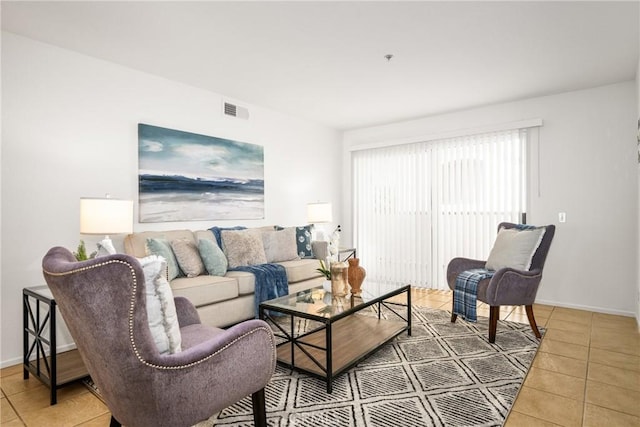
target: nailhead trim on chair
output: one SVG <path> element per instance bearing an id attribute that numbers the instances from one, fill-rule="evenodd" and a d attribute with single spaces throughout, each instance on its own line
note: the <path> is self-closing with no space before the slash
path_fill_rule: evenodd
<path id="1" fill-rule="evenodd" d="M 96 264 L 62 273 L 54 273 L 44 270 L 45 273 L 51 276 L 63 276 L 85 271 L 115 263 L 122 264 L 128 267 L 132 276 L 133 283 L 129 313 L 129 335 L 131 344 L 138 360 L 145 365 L 153 368 L 165 370 L 177 370 L 192 367 L 204 362 L 219 354 L 240 340 L 258 331 L 266 331 L 271 332 L 271 330 L 263 326 L 252 330 L 238 337 L 215 352 L 201 359 L 184 365 L 168 366 L 159 365 L 148 362 L 141 356 L 136 346 L 133 331 L 133 317 L 136 300 L 137 283 L 138 283 L 134 268 L 131 264 L 121 260 L 109 260 L 109 261 Z M 272 350 L 272 362 L 275 357 L 275 346 L 272 338 L 270 342 Z"/>

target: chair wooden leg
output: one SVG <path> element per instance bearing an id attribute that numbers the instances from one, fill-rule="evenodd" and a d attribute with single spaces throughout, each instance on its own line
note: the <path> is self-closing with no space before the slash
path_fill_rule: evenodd
<path id="1" fill-rule="evenodd" d="M 257 427 L 267 427 L 266 411 L 265 392 L 264 388 L 259 390 L 252 394 L 252 403 L 253 409 L 254 425 Z"/>
<path id="2" fill-rule="evenodd" d="M 110 427 L 122 427 L 120 422 L 118 422 L 112 415 L 110 422 Z"/>
<path id="3" fill-rule="evenodd" d="M 497 323 L 499 319 L 499 306 L 490 306 L 489 330 L 489 343 L 495 343 L 496 333 L 497 327 Z"/>
<path id="4" fill-rule="evenodd" d="M 457 314 L 454 313 L 455 305 L 453 301 L 452 302 L 452 308 L 451 313 L 452 311 L 451 319 L 451 323 L 455 323 L 457 318 Z"/>
<path id="5" fill-rule="evenodd" d="M 541 339 L 541 335 L 537 326 L 534 315 L 532 307 L 532 305 L 527 305 L 525 307 L 528 319 L 531 327 L 535 335 L 538 339 Z"/>

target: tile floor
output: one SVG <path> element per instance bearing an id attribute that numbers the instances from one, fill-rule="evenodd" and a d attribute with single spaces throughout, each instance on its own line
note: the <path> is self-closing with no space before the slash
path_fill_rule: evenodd
<path id="1" fill-rule="evenodd" d="M 505 425 L 509 427 L 530 426 L 640 426 L 640 334 L 634 318 L 535 304 L 534 311 L 539 325 L 547 328 L 538 353 Z M 58 391 L 58 405 L 50 406 L 48 390 L 36 379 L 23 380 L 21 364 L 0 370 L 1 406 L 0 426 L 109 426 L 110 415 L 107 407 L 80 384 L 73 384 Z M 412 295 L 413 304 L 435 308 L 450 309 L 452 295 L 449 291 L 415 290 Z M 502 307 L 501 319 L 528 323 L 524 307 Z M 488 306 L 479 304 L 478 315 L 488 316 Z"/>

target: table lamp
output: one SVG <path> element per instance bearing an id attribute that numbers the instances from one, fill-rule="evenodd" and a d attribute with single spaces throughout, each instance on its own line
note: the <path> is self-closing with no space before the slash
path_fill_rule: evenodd
<path id="1" fill-rule="evenodd" d="M 316 202 L 307 204 L 307 220 L 309 224 L 314 224 L 328 223 L 332 222 L 332 204 L 328 202 Z M 324 230 L 318 229 L 316 232 L 316 240 L 325 241 L 327 237 L 326 236 Z"/>
<path id="2" fill-rule="evenodd" d="M 80 234 L 92 234 L 105 235 L 104 239 L 98 243 L 98 255 L 116 254 L 116 251 L 109 236 L 108 235 L 133 232 L 133 200 L 111 199 L 108 194 L 105 198 L 80 198 Z"/>

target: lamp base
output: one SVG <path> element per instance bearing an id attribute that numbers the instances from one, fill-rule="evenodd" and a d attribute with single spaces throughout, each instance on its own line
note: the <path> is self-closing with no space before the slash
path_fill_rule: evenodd
<path id="1" fill-rule="evenodd" d="M 112 241 L 109 237 L 104 237 L 106 238 L 97 243 L 98 251 L 96 256 L 98 257 L 116 254 L 116 251 Z"/>
<path id="2" fill-rule="evenodd" d="M 315 234 L 315 239 L 313 240 L 320 241 L 327 241 L 328 239 L 325 231 L 322 229 L 316 227 Z"/>

